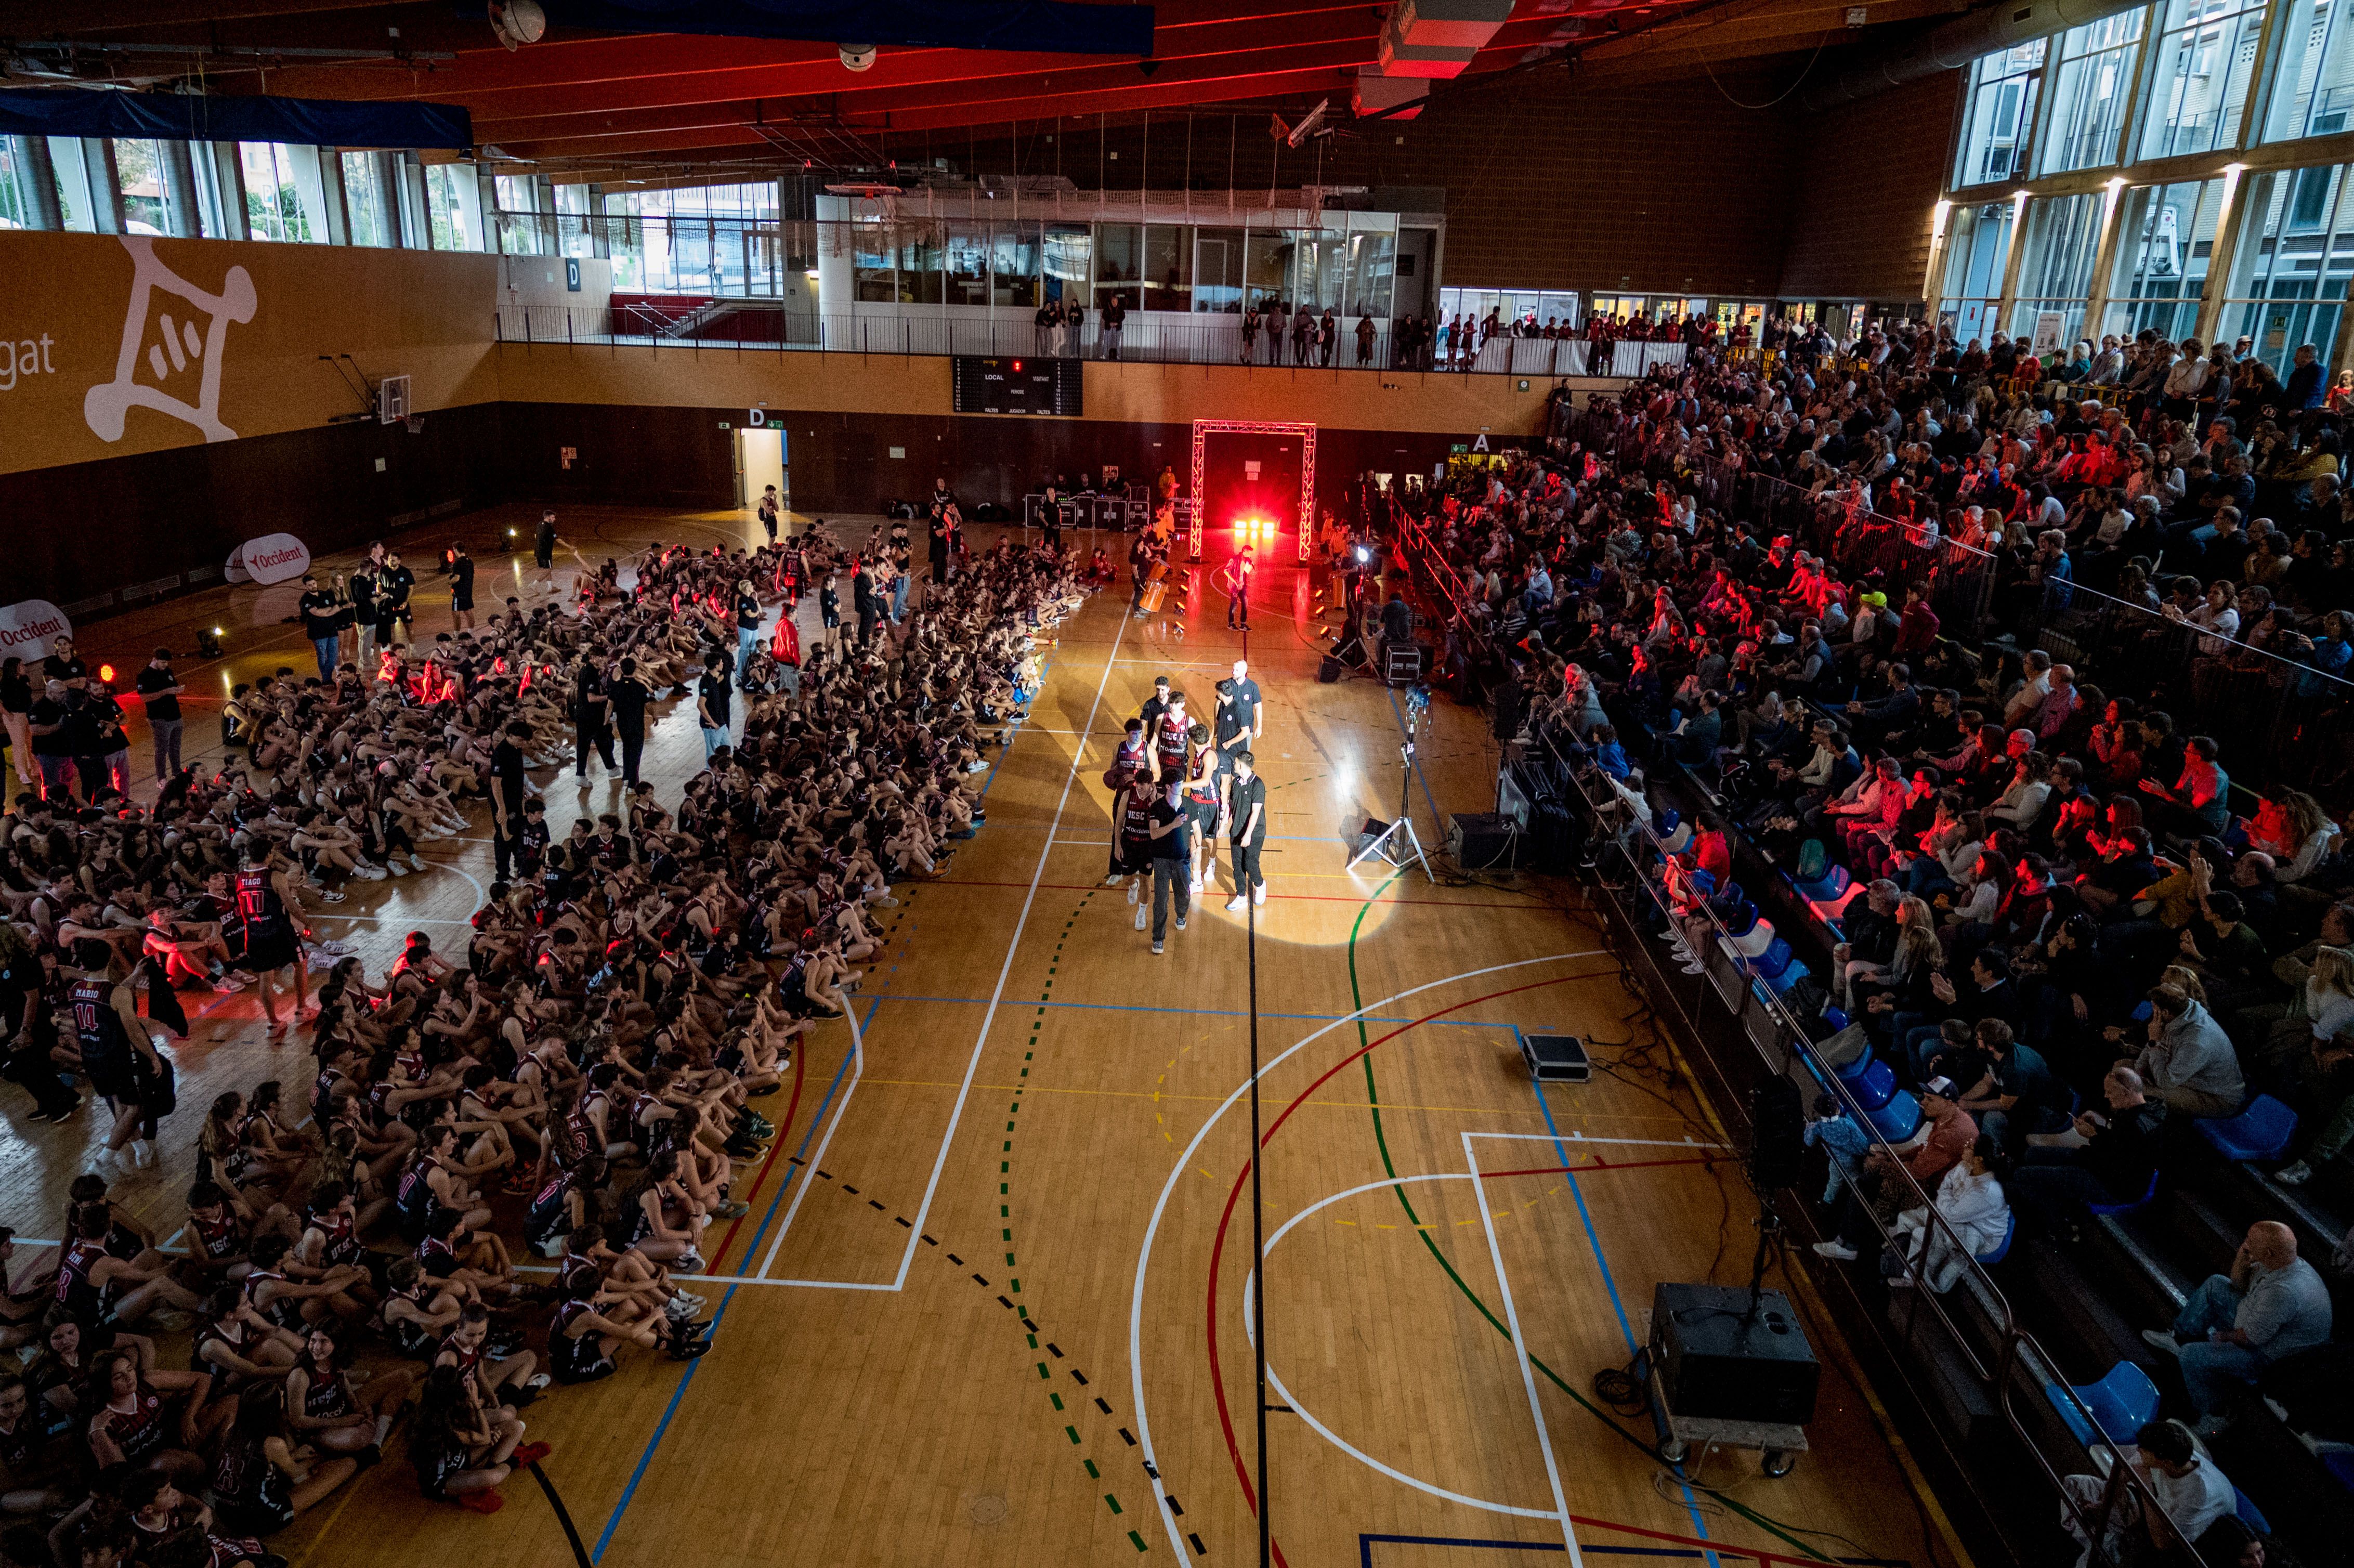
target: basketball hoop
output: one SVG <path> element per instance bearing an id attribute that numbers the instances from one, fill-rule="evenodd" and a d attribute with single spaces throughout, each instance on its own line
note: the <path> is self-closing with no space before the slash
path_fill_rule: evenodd
<path id="1" fill-rule="evenodd" d="M 878 185 L 832 185 L 826 187 L 829 194 L 845 198 L 847 221 L 821 225 L 821 248 L 824 254 L 839 258 L 858 248 L 871 254 L 891 255 L 899 244 L 896 212 L 900 192 L 896 186 Z"/>
<path id="2" fill-rule="evenodd" d="M 406 418 L 406 426 L 408 433 L 415 435 L 423 433 L 425 421 L 422 416 L 410 415 Z"/>

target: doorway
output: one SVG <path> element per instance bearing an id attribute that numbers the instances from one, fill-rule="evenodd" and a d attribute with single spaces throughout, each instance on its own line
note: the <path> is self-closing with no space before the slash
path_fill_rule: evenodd
<path id="1" fill-rule="evenodd" d="M 736 432 L 737 505 L 743 508 L 756 507 L 766 485 L 777 485 L 783 504 L 790 507 L 790 493 L 785 469 L 785 449 L 781 428 L 741 428 Z"/>

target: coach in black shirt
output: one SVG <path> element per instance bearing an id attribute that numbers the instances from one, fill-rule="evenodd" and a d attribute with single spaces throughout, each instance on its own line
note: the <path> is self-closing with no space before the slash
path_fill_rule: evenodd
<path id="1" fill-rule="evenodd" d="M 609 701 L 605 683 L 594 662 L 585 654 L 579 660 L 575 672 L 572 705 L 576 729 L 576 779 L 585 781 L 587 758 L 593 747 L 610 774 L 614 768 Z"/>
<path id="2" fill-rule="evenodd" d="M 645 715 L 652 694 L 649 687 L 637 677 L 635 658 L 626 657 L 620 662 L 616 676 L 607 683 L 606 690 L 615 728 L 620 740 L 623 780 L 631 784 L 638 783 L 640 761 L 645 736 Z"/>
<path id="3" fill-rule="evenodd" d="M 521 746 L 531 734 L 527 726 L 520 723 L 509 725 L 491 758 L 495 874 L 501 881 L 509 879 L 517 840 L 523 825 L 525 796 L 525 758 Z"/>

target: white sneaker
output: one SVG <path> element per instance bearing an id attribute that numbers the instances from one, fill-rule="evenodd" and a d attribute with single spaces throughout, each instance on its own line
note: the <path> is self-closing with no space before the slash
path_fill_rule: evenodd
<path id="1" fill-rule="evenodd" d="M 1239 912 L 1246 908 L 1247 901 L 1243 894 L 1237 892 L 1226 904 L 1225 907 L 1230 912 Z"/>
<path id="2" fill-rule="evenodd" d="M 2182 1349 L 2175 1335 L 2169 1331 L 2146 1330 L 2141 1332 L 2142 1340 L 2167 1355 L 2179 1357 Z"/>
<path id="3" fill-rule="evenodd" d="M 1148 927 L 1148 914 L 1145 906 L 1140 902 L 1136 905 L 1133 921 L 1133 928 L 1140 932 Z"/>
<path id="4" fill-rule="evenodd" d="M 1857 1250 L 1834 1238 L 1814 1244 L 1812 1250 L 1821 1257 L 1841 1261 L 1855 1261 L 1859 1255 Z"/>
<path id="5" fill-rule="evenodd" d="M 412 870 L 419 872 L 422 872 L 428 869 L 429 863 L 425 862 L 419 853 L 411 852 L 408 857 Z"/>
<path id="6" fill-rule="evenodd" d="M 1128 902 L 1133 905 L 1140 902 L 1140 886 L 1135 881 L 1129 881 L 1127 890 Z"/>
<path id="7" fill-rule="evenodd" d="M 2310 1164 L 2301 1160 L 2274 1173 L 2273 1180 L 2280 1184 L 2293 1186 L 2301 1185 L 2310 1181 L 2314 1173 Z"/>
<path id="8" fill-rule="evenodd" d="M 1115 873 L 1107 875 L 1101 885 L 1105 887 L 1119 885 L 1124 879 L 1123 874 Z"/>
<path id="9" fill-rule="evenodd" d="M 404 877 L 409 874 L 408 869 L 398 857 L 388 861 L 383 869 L 391 875 L 397 877 Z"/>
<path id="10" fill-rule="evenodd" d="M 1193 875 L 1189 877 L 1189 895 L 1196 896 L 1200 895 L 1204 889 L 1201 876 Z"/>
<path id="11" fill-rule="evenodd" d="M 1253 889 L 1253 902 L 1263 906 L 1267 897 L 1264 885 L 1260 885 Z"/>

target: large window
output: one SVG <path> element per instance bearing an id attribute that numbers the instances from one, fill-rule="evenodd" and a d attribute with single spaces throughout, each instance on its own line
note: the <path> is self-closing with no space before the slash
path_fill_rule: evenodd
<path id="1" fill-rule="evenodd" d="M 2203 153 L 2237 144 L 2254 59 L 2265 14 L 2264 0 L 2166 0 L 2162 34 L 2155 41 L 2156 66 L 2145 114 L 2141 153 L 2146 159 Z"/>
<path id="2" fill-rule="evenodd" d="M 1048 223 L 1045 229 L 1044 260 L 1045 291 L 1048 301 L 1085 302 L 1091 269 L 1091 231 L 1086 224 Z"/>
<path id="3" fill-rule="evenodd" d="M 1980 58 L 1973 67 L 1967 110 L 1954 176 L 1956 188 L 2009 180 L 2024 169 L 2028 141 L 2033 130 L 2036 105 L 2048 41 L 2041 38 Z"/>
<path id="4" fill-rule="evenodd" d="M 2219 336 L 2253 338 L 2253 352 L 2284 373 L 2296 346 L 2312 342 L 2327 360 L 2333 344 L 2349 281 L 2354 281 L 2354 181 L 2348 180 L 2348 164 L 2274 173 L 2254 176 L 2244 198 L 2245 217 L 2225 294 Z"/>
<path id="5" fill-rule="evenodd" d="M 2204 292 L 2225 182 L 2220 180 L 2133 187 L 2123 194 L 2117 222 L 2118 237 L 2102 331 L 2128 337 L 2147 327 L 2177 342 L 2192 334 Z"/>
<path id="6" fill-rule="evenodd" d="M 1395 233 L 1356 231 L 1349 236 L 1347 314 L 1384 319 L 1390 313 L 1395 256 Z M 1545 295 L 1546 301 L 1557 302 L 1564 316 L 1575 314 L 1575 294 Z"/>
<path id="7" fill-rule="evenodd" d="M 1095 244 L 1095 308 L 1100 310 L 1117 294 L 1125 305 L 1136 309 L 1141 302 L 1139 288 L 1143 262 L 1143 226 L 1135 224 L 1097 224 Z"/>
<path id="8" fill-rule="evenodd" d="M 424 168 L 431 248 L 448 250 L 479 251 L 486 248 L 482 219 L 480 178 L 472 164 L 432 164 Z M 609 212 L 615 210 L 612 202 L 627 198 L 609 198 Z M 632 266 L 636 264 L 634 245 L 631 249 Z M 617 259 L 621 248 L 616 247 Z"/>
<path id="9" fill-rule="evenodd" d="M 1193 292 L 1195 311 L 1239 313 L 1243 307 L 1243 274 L 1244 232 L 1237 228 L 1203 228 L 1195 231 L 1197 260 Z"/>
<path id="10" fill-rule="evenodd" d="M 2038 199 L 2029 203 L 2016 302 L 2011 314 L 2011 335 L 2031 337 L 2042 348 L 2064 346 L 2081 337 L 2098 240 L 2102 196 L 2090 194 Z M 2051 317 L 2059 317 L 2055 340 Z"/>
<path id="11" fill-rule="evenodd" d="M 1145 253 L 1145 308 L 1159 311 L 1191 311 L 1193 277 L 1193 231 L 1187 228 L 1154 224 L 1146 228 Z"/>
<path id="12" fill-rule="evenodd" d="M 2126 116 L 2146 13 L 2138 8 L 2067 31 L 2061 39 L 2059 61 L 2052 77 L 2049 128 L 2037 170 L 2044 174 L 2108 166 L 2117 162 L 2120 136 Z"/>
<path id="13" fill-rule="evenodd" d="M 1041 225 L 1035 220 L 1001 220 L 992 226 L 991 254 L 991 301 L 994 305 L 1035 311 L 1040 302 Z"/>
<path id="14" fill-rule="evenodd" d="M 1941 320 L 1952 326 L 1956 340 L 1966 346 L 1974 340 L 1983 343 L 1990 334 L 2006 268 L 2014 207 L 2009 200 L 1955 207 L 1950 217 L 1939 309 Z"/>
<path id="15" fill-rule="evenodd" d="M 925 220 L 901 225 L 898 249 L 898 297 L 903 302 L 936 304 L 943 301 L 944 246 L 945 227 L 938 222 Z"/>
<path id="16" fill-rule="evenodd" d="M 34 200 L 30 159 L 25 139 L 15 136 L 0 136 L 0 229 L 33 228 L 39 225 L 38 212 Z"/>
<path id="17" fill-rule="evenodd" d="M 395 245 L 397 237 L 383 176 L 383 159 L 374 152 L 345 152 L 340 158 L 350 243 L 357 246 L 386 247 Z"/>
<path id="18" fill-rule="evenodd" d="M 324 189 L 319 165 L 319 149 L 309 145 L 245 143 L 238 144 L 245 188 L 248 229 L 252 239 L 299 243 L 328 243 L 330 236 L 324 210 Z"/>
<path id="19" fill-rule="evenodd" d="M 2272 142 L 2336 134 L 2349 129 L 2349 111 L 2354 108 L 2354 23 L 2346 16 L 2350 7 L 2341 0 L 2294 0 L 2278 45 L 2275 86 L 2262 140 Z"/>
<path id="20" fill-rule="evenodd" d="M 1245 235 L 1245 278 L 1246 303 L 1264 307 L 1288 300 L 1290 270 L 1296 246 L 1294 235 L 1288 231 L 1254 232 Z"/>

